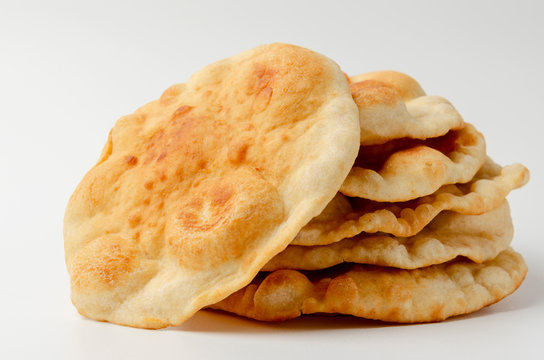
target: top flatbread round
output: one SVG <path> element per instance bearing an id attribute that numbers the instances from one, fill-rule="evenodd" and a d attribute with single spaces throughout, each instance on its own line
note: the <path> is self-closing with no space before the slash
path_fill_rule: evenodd
<path id="1" fill-rule="evenodd" d="M 248 283 L 268 260 L 286 247 L 305 223 L 320 213 L 335 194 L 352 166 L 359 147 L 358 113 L 345 78 L 337 65 L 327 58 L 306 49 L 283 44 L 259 47 L 213 64 L 194 74 L 187 83 L 172 86 L 157 100 L 120 119 L 113 128 L 99 161 L 85 176 L 70 199 L 65 215 L 64 230 L 66 263 L 71 277 L 72 300 L 80 313 L 91 318 L 144 328 L 158 328 L 181 323 L 202 307 L 217 302 Z"/>
<path id="2" fill-rule="evenodd" d="M 394 71 L 377 71 L 350 77 L 350 86 L 353 97 L 358 106 L 361 129 L 361 145 L 374 145 L 383 144 L 389 141 L 402 138 L 423 139 L 437 137 L 444 135 L 451 130 L 461 129 L 464 123 L 462 118 L 450 102 L 440 96 L 427 96 L 417 81 L 405 74 Z"/>

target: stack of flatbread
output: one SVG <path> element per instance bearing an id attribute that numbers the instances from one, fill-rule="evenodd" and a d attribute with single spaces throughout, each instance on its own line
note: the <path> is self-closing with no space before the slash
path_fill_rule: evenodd
<path id="1" fill-rule="evenodd" d="M 442 97 L 426 95 L 418 83 L 407 75 L 390 71 L 368 73 L 348 79 L 332 60 L 304 48 L 272 43 L 212 64 L 194 74 L 187 83 L 171 86 L 161 97 L 115 123 L 97 164 L 85 176 L 68 203 L 64 224 L 66 264 L 71 278 L 72 301 L 81 314 L 94 319 L 145 328 L 158 328 L 182 323 L 201 308 L 210 307 L 261 320 L 283 320 L 311 313 L 337 313 L 395 322 L 428 322 L 474 311 L 510 295 L 523 282 L 527 269 L 522 257 L 509 247 L 514 233 L 506 195 L 529 180 L 528 170 L 519 164 L 501 167 L 488 157 L 483 136 Z"/>

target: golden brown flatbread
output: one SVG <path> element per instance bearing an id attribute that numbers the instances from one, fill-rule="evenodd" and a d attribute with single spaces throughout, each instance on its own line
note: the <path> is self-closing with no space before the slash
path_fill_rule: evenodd
<path id="1" fill-rule="evenodd" d="M 479 265 L 463 258 L 443 264 L 412 270 L 406 270 L 368 265 L 348 264 L 323 270 L 303 273 L 295 270 L 278 270 L 271 273 L 263 273 L 248 286 L 238 291 L 222 301 L 210 307 L 231 312 L 247 317 L 267 321 L 279 321 L 295 318 L 304 314 L 324 313 L 347 314 L 370 319 L 403 323 L 429 322 L 440 321 L 452 316 L 473 312 L 498 301 L 510 294 L 520 286 L 527 272 L 527 268 L 522 256 L 508 248 L 495 258 Z"/>
<path id="2" fill-rule="evenodd" d="M 402 72 L 390 70 L 383 70 L 379 71 L 367 72 L 362 74 L 349 77 L 350 84 L 366 81 L 371 81 L 378 82 L 396 90 L 397 93 L 404 102 L 417 98 L 422 97 L 426 95 L 419 83 L 412 77 Z"/>
<path id="3" fill-rule="evenodd" d="M 361 129 L 361 146 L 383 144 L 392 140 L 405 138 L 416 139 L 422 139 L 433 138 L 445 135 L 448 131 L 461 129 L 464 125 L 463 119 L 450 102 L 440 96 L 427 96 L 417 81 L 405 74 L 394 71 L 378 71 L 350 77 L 352 95 L 358 106 Z"/>
<path id="4" fill-rule="evenodd" d="M 350 201 L 338 193 L 321 214 L 309 222 L 298 234 L 291 244 L 309 246 L 330 244 L 365 232 L 369 233 L 382 232 L 402 237 L 412 236 L 416 234 L 443 210 L 451 210 L 462 214 L 475 215 L 484 213 L 493 209 L 500 205 L 511 190 L 521 187 L 529 181 L 529 171 L 523 165 L 517 164 L 501 167 L 488 158 L 484 165 L 469 183 L 443 186 L 436 193 L 409 202 L 393 203 L 382 203 L 360 199 Z"/>
<path id="5" fill-rule="evenodd" d="M 362 146 L 355 164 L 340 189 L 341 194 L 382 202 L 392 202 L 407 201 L 431 194 L 446 184 L 464 183 L 470 181 L 486 159 L 486 150 L 484 138 L 471 124 L 466 123 L 462 129 L 452 131 L 440 138 L 427 139 L 413 144 L 413 141 L 396 141 L 393 147 L 393 152 L 388 151 L 389 143 L 369 147 Z M 387 158 L 382 162 L 383 154 L 388 154 Z M 400 150 L 396 151 L 399 146 Z"/>
<path id="6" fill-rule="evenodd" d="M 436 96 L 427 96 L 417 81 L 405 74 L 393 71 L 377 71 L 352 77 L 350 87 L 354 99 L 358 107 L 361 130 L 361 146 L 356 163 L 340 190 L 344 195 L 384 202 L 393 202 L 406 201 L 431 194 L 444 184 L 463 183 L 469 181 L 486 160 L 484 137 L 471 125 L 465 123 L 457 111 L 446 99 Z"/>
<path id="7" fill-rule="evenodd" d="M 268 260 L 286 247 L 306 222 L 319 214 L 336 193 L 352 165 L 359 147 L 359 128 L 357 108 L 352 99 L 347 80 L 334 62 L 309 50 L 284 43 L 259 47 L 213 64 L 194 74 L 187 83 L 172 86 L 157 100 L 120 119 L 112 129 L 99 161 L 85 176 L 70 199 L 65 215 L 64 228 L 66 264 L 71 278 L 72 301 L 80 313 L 91 318 L 144 328 L 157 328 L 180 324 L 200 308 L 219 301 L 248 283 Z"/>
<path id="8" fill-rule="evenodd" d="M 382 233 L 376 234 L 362 234 L 327 245 L 315 246 L 303 246 L 291 245 L 274 257 L 263 267 L 262 271 L 272 271 L 280 269 L 315 270 L 323 269 L 345 262 L 395 267 L 405 269 L 413 269 L 447 262 L 459 256 L 464 256 L 477 263 L 493 259 L 502 251 L 508 248 L 513 236 L 513 227 L 508 204 L 505 200 L 502 205 L 495 209 L 480 215 L 465 215 L 449 211 L 442 212 L 422 230 L 414 236 L 403 238 Z"/>

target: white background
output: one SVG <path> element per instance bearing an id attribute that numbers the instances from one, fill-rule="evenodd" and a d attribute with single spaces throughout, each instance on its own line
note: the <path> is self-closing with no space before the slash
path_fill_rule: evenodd
<path id="1" fill-rule="evenodd" d="M 0 189 L 1 358 L 162 358 L 278 358 L 399 357 L 407 358 L 514 357 L 542 358 L 544 334 L 543 135 L 544 85 L 544 14 L 542 2 L 406 1 L 341 2 L 287 1 L 250 2 L 119 2 L 105 1 L 71 2 L 8 2 L 0 1 Z M 261 44 L 279 41 L 301 45 L 330 56 L 350 75 L 380 69 L 397 69 L 416 77 L 428 93 L 447 97 L 465 118 L 485 134 L 490 155 L 501 164 L 521 162 L 531 169 L 531 183 L 509 195 L 516 231 L 513 246 L 525 256 L 530 271 L 519 291 L 500 303 L 472 315 L 454 318 L 442 323 L 398 326 L 348 317 L 309 317 L 278 324 L 259 323 L 218 313 L 201 312 L 180 327 L 157 331 L 146 331 L 87 320 L 77 314 L 69 299 L 69 281 L 64 264 L 62 230 L 63 209 L 76 184 L 97 158 L 109 130 L 117 118 L 158 97 L 171 84 L 185 81 L 193 72 L 211 62 Z"/>

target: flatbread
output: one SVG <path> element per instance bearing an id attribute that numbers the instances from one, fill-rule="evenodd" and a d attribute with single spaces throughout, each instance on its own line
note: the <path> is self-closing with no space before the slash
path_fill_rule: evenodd
<path id="1" fill-rule="evenodd" d="M 465 184 L 445 185 L 433 194 L 413 201 L 397 203 L 382 203 L 360 199 L 352 202 L 340 194 L 336 196 L 320 215 L 310 221 L 299 233 L 291 244 L 309 246 L 330 244 L 365 232 L 369 233 L 382 232 L 402 237 L 412 236 L 416 234 L 443 210 L 451 210 L 462 214 L 475 215 L 482 214 L 499 206 L 511 190 L 521 187 L 529 181 L 529 170 L 520 164 L 515 164 L 501 167 L 488 158 L 484 165 L 470 182 Z"/>
<path id="2" fill-rule="evenodd" d="M 374 235 L 362 234 L 332 244 L 319 246 L 303 246 L 291 245 L 273 258 L 263 267 L 262 271 L 272 271 L 280 269 L 315 270 L 324 269 L 345 262 L 395 267 L 405 269 L 413 269 L 447 262 L 459 256 L 464 256 L 477 263 L 493 259 L 502 251 L 508 248 L 513 236 L 513 227 L 508 204 L 505 200 L 502 205 L 495 209 L 480 215 L 465 215 L 449 211 L 442 212 L 422 230 L 414 236 L 403 238 L 381 233 Z"/>
<path id="3" fill-rule="evenodd" d="M 158 328 L 181 323 L 202 307 L 219 301 L 248 283 L 269 259 L 286 247 L 305 223 L 319 214 L 335 194 L 353 164 L 359 145 L 359 128 L 357 108 L 352 99 L 347 80 L 334 62 L 309 50 L 285 44 L 275 44 L 259 47 L 213 64 L 194 74 L 186 84 L 173 85 L 159 98 L 116 122 L 98 162 L 85 176 L 70 199 L 65 215 L 64 230 L 66 263 L 71 279 L 72 301 L 80 313 L 90 318 L 143 328 Z"/>
<path id="4" fill-rule="evenodd" d="M 366 81 L 372 81 L 379 82 L 386 85 L 391 88 L 395 89 L 400 97 L 404 102 L 426 95 L 420 84 L 412 77 L 402 72 L 390 70 L 383 70 L 379 71 L 375 71 L 349 77 L 350 85 L 354 83 Z"/>
<path id="5" fill-rule="evenodd" d="M 353 97 L 359 108 L 359 116 L 361 127 L 361 145 L 374 145 L 383 144 L 391 140 L 404 138 L 419 139 L 424 139 L 442 136 L 452 130 L 460 130 L 464 125 L 464 120 L 450 102 L 439 96 L 427 96 L 417 81 L 405 74 L 393 71 L 378 71 L 352 77 L 350 86 Z"/>
<path id="6" fill-rule="evenodd" d="M 424 140 L 422 145 L 406 148 L 392 153 L 383 164 L 373 165 L 376 154 L 386 153 L 387 144 L 382 145 L 376 150 L 374 145 L 373 151 L 369 151 L 362 146 L 356 162 L 339 191 L 347 196 L 358 197 L 383 202 L 390 202 L 407 201 L 431 194 L 446 184 L 464 183 L 470 181 L 486 159 L 486 150 L 484 138 L 471 124 L 466 123 L 463 129 L 451 132 L 439 139 L 429 140 Z"/>
<path id="7" fill-rule="evenodd" d="M 447 263 L 414 270 L 406 270 L 368 265 L 349 264 L 324 270 L 304 273 L 294 270 L 279 270 L 269 274 L 265 273 L 250 285 L 238 291 L 211 308 L 232 312 L 246 317 L 267 321 L 279 321 L 295 318 L 303 314 L 326 313 L 347 314 L 370 319 L 403 323 L 429 322 L 440 321 L 452 316 L 473 312 L 498 301 L 510 294 L 518 288 L 526 275 L 527 267 L 522 257 L 511 249 L 504 251 L 494 259 L 481 264 L 477 264 L 465 259 L 458 259 Z"/>

